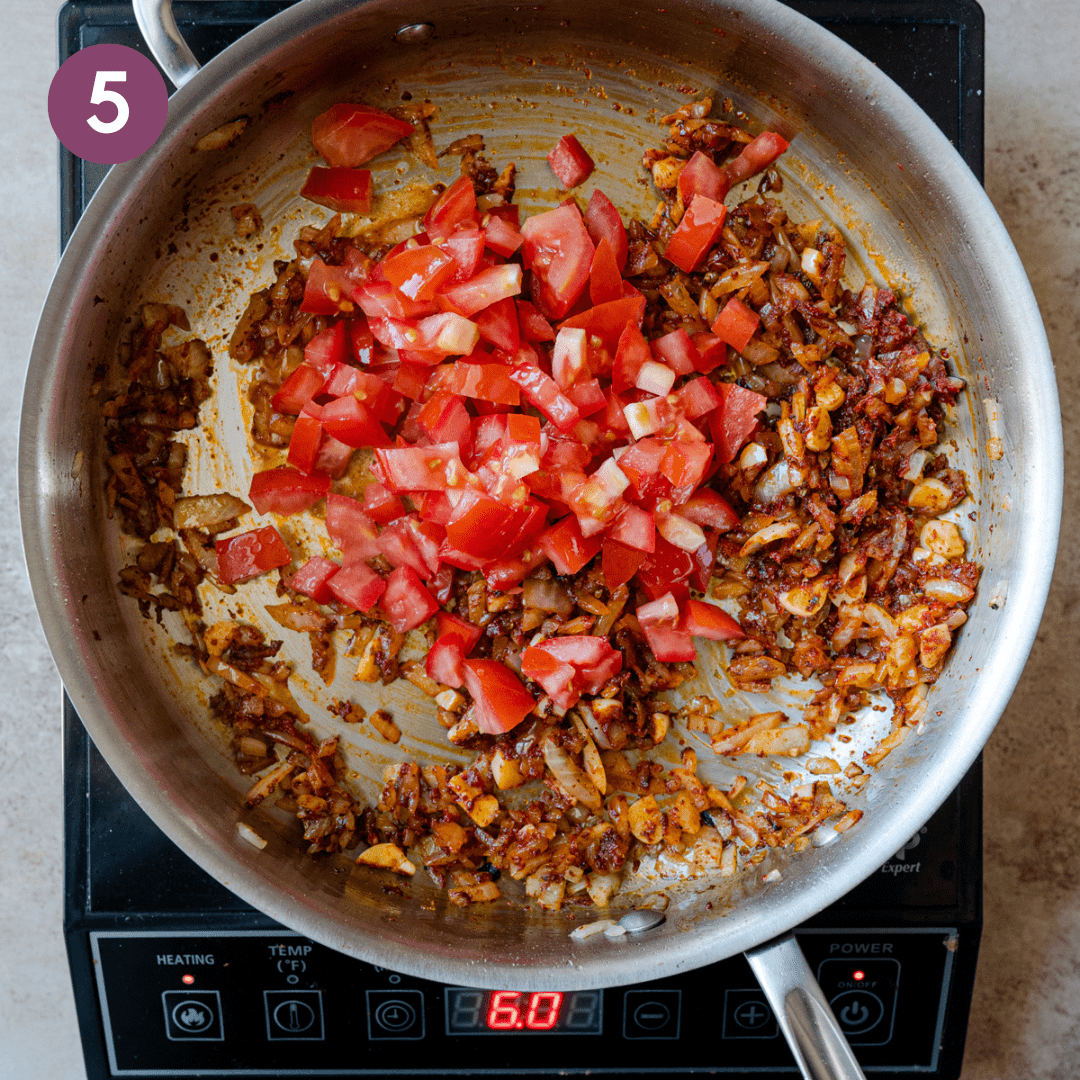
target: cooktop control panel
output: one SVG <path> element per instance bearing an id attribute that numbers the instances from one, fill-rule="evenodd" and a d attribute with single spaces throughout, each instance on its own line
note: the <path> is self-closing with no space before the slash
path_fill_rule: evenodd
<path id="1" fill-rule="evenodd" d="M 637 1075 L 732 1074 L 750 1069 L 780 1074 L 797 1072 L 774 1015 L 741 955 L 681 976 L 620 988 L 535 992 L 446 986 L 395 973 L 346 957 L 290 932 L 236 931 L 177 934 L 123 930 L 91 932 L 90 939 L 112 1076 L 253 1076 L 263 1069 L 288 1076 L 444 1076 Z M 932 1071 L 936 1068 L 958 934 L 956 927 L 798 930 L 799 943 L 865 1070 Z"/>

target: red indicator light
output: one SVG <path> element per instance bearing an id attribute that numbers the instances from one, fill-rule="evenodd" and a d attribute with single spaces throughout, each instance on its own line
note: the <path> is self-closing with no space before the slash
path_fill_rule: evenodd
<path id="1" fill-rule="evenodd" d="M 190 985 L 194 984 L 195 980 L 194 975 L 190 974 L 186 974 L 182 976 L 182 982 L 186 985 Z"/>
<path id="2" fill-rule="evenodd" d="M 854 980 L 859 981 L 863 981 L 866 977 L 865 972 L 861 970 L 856 970 L 853 975 Z"/>

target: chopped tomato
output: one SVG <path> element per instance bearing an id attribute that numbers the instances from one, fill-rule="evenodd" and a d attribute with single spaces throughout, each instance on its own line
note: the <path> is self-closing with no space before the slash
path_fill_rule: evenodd
<path id="1" fill-rule="evenodd" d="M 578 377 L 588 371 L 587 341 L 585 331 L 577 328 L 562 327 L 556 337 L 551 357 L 552 377 L 562 390 L 568 391 Z"/>
<path id="2" fill-rule="evenodd" d="M 270 401 L 274 410 L 283 414 L 298 415 L 306 404 L 323 391 L 327 383 L 326 376 L 311 364 L 301 363 L 283 383 Z"/>
<path id="3" fill-rule="evenodd" d="M 601 534 L 584 538 L 577 516 L 569 515 L 540 535 L 537 545 L 551 560 L 560 574 L 573 574 L 582 568 L 601 550 L 602 542 Z"/>
<path id="4" fill-rule="evenodd" d="M 562 318 L 578 299 L 587 281 L 595 249 L 579 212 L 575 205 L 563 205 L 554 210 L 535 215 L 526 220 L 521 230 L 525 240 L 521 250 L 525 266 L 533 271 L 535 297 L 544 312 L 554 319 Z"/>
<path id="5" fill-rule="evenodd" d="M 461 176 L 445 189 L 426 214 L 424 220 L 424 228 L 427 234 L 434 239 L 447 238 L 460 229 L 478 226 L 478 222 L 475 191 L 472 180 L 467 176 Z"/>
<path id="6" fill-rule="evenodd" d="M 511 730 L 523 721 L 536 705 L 534 697 L 524 686 L 516 674 L 504 663 L 494 660 L 464 660 L 465 685 L 475 704 L 475 718 L 479 730 L 484 733 L 497 735 Z"/>
<path id="7" fill-rule="evenodd" d="M 640 330 L 634 322 L 628 322 L 619 339 L 611 375 L 612 381 L 612 388 L 617 394 L 636 387 L 638 377 L 644 364 L 652 359 L 652 353 Z"/>
<path id="8" fill-rule="evenodd" d="M 580 699 L 581 691 L 573 685 L 576 671 L 574 666 L 537 647 L 528 647 L 522 655 L 522 674 L 542 687 L 555 704 L 563 708 L 570 708 Z"/>
<path id="9" fill-rule="evenodd" d="M 385 613 L 391 626 L 400 633 L 404 633 L 422 624 L 438 611 L 439 605 L 427 590 L 416 572 L 410 566 L 398 566 L 387 576 L 385 589 L 379 602 L 381 610 Z"/>
<path id="10" fill-rule="evenodd" d="M 642 565 L 647 557 L 647 553 L 628 546 L 608 537 L 603 541 L 601 567 L 609 591 L 613 591 L 630 580 Z"/>
<path id="11" fill-rule="evenodd" d="M 428 651 L 425 661 L 426 674 L 437 682 L 455 689 L 460 688 L 464 682 L 464 665 L 465 655 L 460 641 L 452 637 L 438 637 Z"/>
<path id="12" fill-rule="evenodd" d="M 670 591 L 681 591 L 673 587 L 680 586 L 685 590 L 684 584 L 694 570 L 693 558 L 689 553 L 676 547 L 659 535 L 656 537 L 654 552 L 646 556 L 638 573 L 638 578 L 646 592 L 652 598 L 659 597 Z"/>
<path id="13" fill-rule="evenodd" d="M 218 579 L 224 584 L 235 584 L 275 568 L 288 564 L 291 560 L 291 554 L 275 527 L 268 525 L 247 532 L 216 540 L 215 547 L 218 565 Z"/>
<path id="14" fill-rule="evenodd" d="M 522 657 L 523 673 L 530 677 L 525 658 L 531 653 L 545 653 L 559 661 L 573 666 L 575 673 L 573 681 L 575 689 L 582 693 L 597 694 L 609 680 L 622 670 L 623 662 L 622 654 L 613 648 L 604 637 L 584 635 L 570 635 L 549 638 L 526 650 Z"/>
<path id="15" fill-rule="evenodd" d="M 327 497 L 326 527 L 331 540 L 342 554 L 343 563 L 346 567 L 379 554 L 378 533 L 375 524 L 366 514 L 360 502 L 347 496 L 331 493 Z"/>
<path id="16" fill-rule="evenodd" d="M 366 276 L 359 265 L 330 266 L 317 257 L 309 268 L 300 311 L 316 314 L 336 315 L 342 313 L 350 314 L 355 310 L 354 295 L 357 288 L 363 285 Z"/>
<path id="17" fill-rule="evenodd" d="M 516 263 L 506 263 L 484 269 L 465 282 L 444 287 L 438 296 L 462 316 L 468 317 L 506 298 L 517 296 L 521 292 L 522 268 Z"/>
<path id="18" fill-rule="evenodd" d="M 621 507 L 607 533 L 608 538 L 646 553 L 652 553 L 655 549 L 655 528 L 654 515 L 628 502 Z"/>
<path id="19" fill-rule="evenodd" d="M 514 299 L 508 296 L 484 308 L 475 314 L 475 319 L 481 338 L 507 354 L 513 354 L 518 350 L 520 343 L 520 331 L 518 317 Z"/>
<path id="20" fill-rule="evenodd" d="M 439 247 L 454 260 L 454 269 L 447 283 L 458 283 L 471 279 L 480 267 L 485 247 L 485 234 L 478 229 L 465 226 L 444 239 L 437 241 Z"/>
<path id="21" fill-rule="evenodd" d="M 444 535 L 442 527 L 435 524 L 421 521 L 414 515 L 409 515 L 385 527 L 376 540 L 379 551 L 393 567 L 409 566 L 423 579 L 430 579 L 437 573 L 439 566 L 439 548 Z"/>
<path id="22" fill-rule="evenodd" d="M 707 374 L 727 362 L 728 346 L 722 339 L 713 334 L 701 332 L 691 335 L 691 341 L 696 353 L 694 365 L 697 371 Z"/>
<path id="23" fill-rule="evenodd" d="M 777 160 L 789 147 L 789 143 L 776 133 L 766 131 L 744 146 L 739 156 L 728 164 L 723 171 L 728 190 L 737 184 L 765 170 Z"/>
<path id="24" fill-rule="evenodd" d="M 474 624 L 450 612 L 441 611 L 436 614 L 436 635 L 440 638 L 448 637 L 456 639 L 461 645 L 466 656 L 470 653 L 482 636 L 483 630 Z"/>
<path id="25" fill-rule="evenodd" d="M 450 279 L 456 267 L 455 260 L 438 246 L 428 244 L 423 246 L 408 247 L 386 258 L 380 265 L 387 280 L 405 295 L 414 300 L 432 300 L 438 288 Z"/>
<path id="26" fill-rule="evenodd" d="M 341 570 L 339 563 L 317 556 L 311 558 L 284 582 L 288 587 L 322 604 L 329 603 L 333 598 L 333 594 L 329 587 L 329 580 Z"/>
<path id="27" fill-rule="evenodd" d="M 524 239 L 517 226 L 504 218 L 493 213 L 488 213 L 483 220 L 483 229 L 486 246 L 497 254 L 506 257 L 510 256 L 523 244 Z"/>
<path id="28" fill-rule="evenodd" d="M 679 174 L 678 189 L 684 206 L 689 206 L 695 195 L 702 195 L 716 202 L 723 202 L 729 186 L 722 171 L 709 156 L 700 151 L 696 151 L 687 162 Z"/>
<path id="29" fill-rule="evenodd" d="M 428 491 L 443 491 L 450 487 L 458 487 L 463 483 L 467 474 L 460 460 L 457 443 L 450 443 L 421 447 L 400 447 L 389 449 L 375 449 L 375 461 L 383 473 L 382 480 L 390 490 L 397 492 Z"/>
<path id="30" fill-rule="evenodd" d="M 555 332 L 548 320 L 540 313 L 534 305 L 527 301 L 516 299 L 515 304 L 517 309 L 521 335 L 528 341 L 544 341 L 555 340 Z"/>
<path id="31" fill-rule="evenodd" d="M 483 568 L 484 577 L 488 587 L 496 591 L 506 591 L 516 587 L 536 568 L 548 561 L 548 556 L 538 547 L 528 547 L 518 555 L 508 556 L 487 563 Z"/>
<path id="32" fill-rule="evenodd" d="M 591 379 L 584 382 L 578 382 L 566 391 L 567 396 L 578 409 L 579 413 L 582 417 L 588 417 L 607 407 L 608 400 L 597 379 Z"/>
<path id="33" fill-rule="evenodd" d="M 719 641 L 738 640 L 746 637 L 739 623 L 719 606 L 692 598 L 686 602 L 683 624 L 684 629 L 692 635 Z"/>
<path id="34" fill-rule="evenodd" d="M 374 521 L 379 524 L 385 525 L 405 515 L 406 511 L 404 505 L 399 497 L 390 491 L 381 483 L 375 481 L 368 484 L 364 491 L 364 512 Z"/>
<path id="35" fill-rule="evenodd" d="M 683 385 L 678 392 L 679 406 L 686 417 L 693 419 L 704 415 L 710 412 L 722 403 L 722 399 L 709 379 L 702 377 L 690 381 Z"/>
<path id="36" fill-rule="evenodd" d="M 620 274 L 625 270 L 628 254 L 628 241 L 626 231 L 618 211 L 608 197 L 598 189 L 594 189 L 584 215 L 585 226 L 593 242 L 598 246 L 605 237 L 611 246 Z"/>
<path id="37" fill-rule="evenodd" d="M 352 448 L 390 446 L 390 439 L 370 408 L 351 394 L 326 403 L 322 408 L 321 423 L 327 434 Z"/>
<path id="38" fill-rule="evenodd" d="M 664 363 L 679 376 L 692 374 L 697 368 L 697 363 L 700 358 L 697 350 L 687 331 L 681 327 L 674 331 L 650 342 L 650 348 L 654 357 Z"/>
<path id="39" fill-rule="evenodd" d="M 593 160 L 580 144 L 575 135 L 569 134 L 561 138 L 547 156 L 548 162 L 565 189 L 569 190 L 583 183 L 593 171 L 595 167 Z"/>
<path id="40" fill-rule="evenodd" d="M 413 126 L 381 110 L 360 104 L 338 104 L 316 117 L 312 126 L 312 139 L 315 149 L 331 167 L 357 168 L 415 131 Z"/>
<path id="41" fill-rule="evenodd" d="M 645 312 L 645 298 L 638 294 L 592 307 L 563 321 L 561 327 L 583 328 L 591 341 L 596 338 L 608 355 L 608 368 L 615 354 L 619 339 L 628 323 L 632 322 L 640 327 Z M 594 373 L 599 373 L 598 367 L 594 364 Z"/>
<path id="42" fill-rule="evenodd" d="M 723 400 L 723 404 L 710 414 L 711 430 L 717 461 L 724 463 L 731 462 L 758 425 L 757 414 L 766 408 L 767 400 L 764 396 L 745 389 L 735 384 L 720 383 L 716 388 Z"/>
<path id="43" fill-rule="evenodd" d="M 357 611 L 366 612 L 372 609 L 387 589 L 387 581 L 363 562 L 358 562 L 342 568 L 329 582 L 329 588 L 335 599 Z"/>
<path id="44" fill-rule="evenodd" d="M 366 213 L 370 210 L 372 191 L 371 174 L 369 170 L 350 168 L 329 168 L 313 167 L 300 193 L 302 197 L 338 212 L 357 213 Z"/>
<path id="45" fill-rule="evenodd" d="M 367 324 L 365 316 L 359 312 L 356 317 L 348 321 L 348 332 L 353 358 L 360 364 L 370 364 L 374 358 L 373 348 L 374 344 L 374 339 Z"/>
<path id="46" fill-rule="evenodd" d="M 447 540 L 459 551 L 483 560 L 493 559 L 506 551 L 508 542 L 518 530 L 517 512 L 486 493 L 468 490 L 463 495 L 446 526 Z"/>
<path id="47" fill-rule="evenodd" d="M 696 657 L 696 651 L 689 632 L 681 627 L 679 608 L 673 594 L 669 592 L 647 604 L 638 608 L 636 612 L 639 623 L 649 645 L 657 659 L 663 662 L 692 662 Z"/>
<path id="48" fill-rule="evenodd" d="M 733 297 L 727 303 L 712 324 L 711 332 L 740 352 L 745 349 L 760 323 L 760 318 L 758 314 L 737 298 Z"/>
<path id="49" fill-rule="evenodd" d="M 307 510 L 328 493 L 331 481 L 329 476 L 316 473 L 308 476 L 286 466 L 254 473 L 249 489 L 249 498 L 259 514 L 272 512 L 287 515 Z"/>
<path id="50" fill-rule="evenodd" d="M 512 370 L 509 377 L 520 389 L 529 403 L 534 406 L 562 431 L 572 432 L 581 418 L 581 414 L 571 400 L 564 394 L 555 381 L 538 367 L 527 364 L 518 364 Z"/>
<path id="51" fill-rule="evenodd" d="M 703 487 L 697 490 L 688 500 L 678 507 L 678 512 L 689 520 L 702 526 L 716 529 L 722 532 L 731 530 L 739 525 L 740 519 L 728 502 L 711 488 Z"/>
<path id="52" fill-rule="evenodd" d="M 696 195 L 684 213 L 682 219 L 669 240 L 663 256 L 684 272 L 691 273 L 712 246 L 723 224 L 726 214 L 726 209 L 723 204 L 703 195 Z"/>
<path id="53" fill-rule="evenodd" d="M 448 382 L 448 387 L 452 392 L 471 398 L 514 406 L 519 405 L 520 395 L 519 388 L 512 379 L 510 371 L 504 364 L 477 364 L 460 361 L 454 365 L 452 374 Z"/>
<path id="54" fill-rule="evenodd" d="M 310 401 L 295 422 L 289 444 L 287 458 L 288 464 L 305 474 L 310 474 L 314 469 L 323 435 L 323 429 L 320 419 L 306 411 L 317 407 Z"/>

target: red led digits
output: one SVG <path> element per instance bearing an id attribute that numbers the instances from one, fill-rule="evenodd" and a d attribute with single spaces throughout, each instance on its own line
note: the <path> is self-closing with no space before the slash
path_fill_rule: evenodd
<path id="1" fill-rule="evenodd" d="M 520 1018 L 518 1002 L 521 996 L 521 992 L 505 991 L 499 991 L 492 994 L 487 1020 L 488 1027 L 493 1030 L 510 1030 L 522 1026 L 518 1022 Z"/>
<path id="2" fill-rule="evenodd" d="M 492 992 L 486 1020 L 488 1028 L 495 1031 L 527 1030 L 538 1031 L 548 1031 L 554 1029 L 558 1022 L 564 995 L 560 992 L 536 992 L 529 995 L 523 1014 L 521 1006 L 522 993 L 513 991 Z"/>
<path id="3" fill-rule="evenodd" d="M 564 994 L 560 992 L 538 992 L 531 995 L 525 1021 L 525 1027 L 531 1030 L 551 1030 L 557 1024 Z"/>

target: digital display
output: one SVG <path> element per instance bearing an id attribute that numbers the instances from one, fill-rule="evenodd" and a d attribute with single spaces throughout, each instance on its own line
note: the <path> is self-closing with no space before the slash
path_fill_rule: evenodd
<path id="1" fill-rule="evenodd" d="M 598 1035 L 602 1033 L 602 991 L 597 990 L 565 992 L 551 991 L 526 992 L 503 990 L 494 991 L 450 987 L 446 991 L 447 1035 L 556 1033 Z"/>

